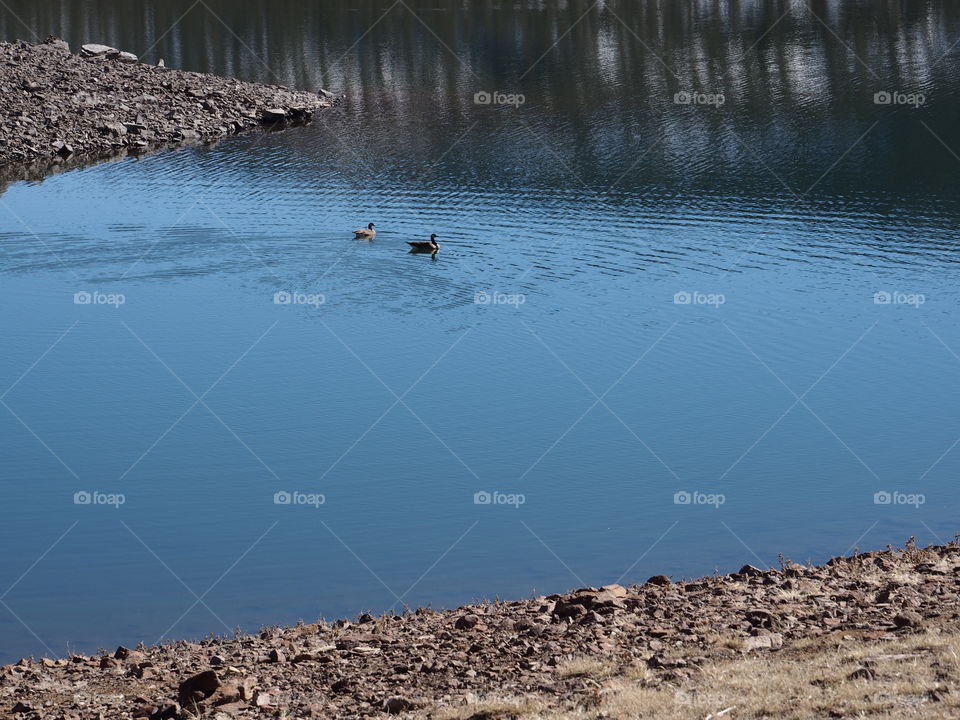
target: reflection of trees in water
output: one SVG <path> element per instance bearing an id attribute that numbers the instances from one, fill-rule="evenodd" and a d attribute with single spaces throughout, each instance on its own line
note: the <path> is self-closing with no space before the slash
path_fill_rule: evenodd
<path id="1" fill-rule="evenodd" d="M 307 88 L 327 86 L 350 95 L 350 106 L 392 122 L 392 133 L 369 134 L 370 152 L 387 151 L 390 145 L 446 145 L 444 123 L 456 128 L 476 116 L 472 94 L 482 89 L 524 93 L 529 106 L 521 111 L 569 162 L 589 166 L 628 153 L 640 154 L 655 138 L 665 138 L 651 158 L 684 176 L 718 172 L 743 157 L 742 139 L 764 157 L 793 156 L 823 170 L 822 154 L 839 155 L 875 120 L 872 93 L 884 89 L 918 90 L 934 97 L 953 82 L 949 59 L 938 62 L 958 36 L 960 0 L 924 3 L 883 0 L 844 2 L 792 0 L 606 0 L 585 15 L 593 0 L 570 0 L 547 3 L 536 0 L 406 0 L 417 16 L 391 0 L 358 0 L 354 3 L 304 3 L 299 0 L 206 0 L 213 13 L 198 5 L 188 12 L 194 0 L 134 3 L 117 0 L 6 0 L 12 9 L 40 35 L 61 34 L 73 44 L 101 40 L 141 54 L 156 43 L 145 59 L 166 58 L 167 65 Z M 871 138 L 909 165 L 917 149 L 904 120 L 892 120 L 886 133 Z M 721 112 L 677 107 L 673 94 L 683 90 L 723 94 L 726 102 Z M 497 136 L 502 152 L 543 151 L 515 129 Z M 9 13 L 0 11 L 0 36 L 10 39 L 27 33 Z M 709 153 L 715 166 L 698 161 Z"/>
<path id="2" fill-rule="evenodd" d="M 561 99 L 575 86 L 592 94 L 603 85 L 627 83 L 658 93 L 677 86 L 750 88 L 751 95 L 762 95 L 765 87 L 785 93 L 828 92 L 838 77 L 870 75 L 853 54 L 882 76 L 888 73 L 907 83 L 925 83 L 925 71 L 955 40 L 957 0 L 921 4 L 890 0 L 842 3 L 817 0 L 808 11 L 806 0 L 657 2 L 652 0 L 607 0 L 585 15 L 593 0 L 572 0 L 551 5 L 535 1 L 469 0 L 454 8 L 442 0 L 410 0 L 416 18 L 400 4 L 384 15 L 393 0 L 360 0 L 353 9 L 337 3 L 304 3 L 299 0 L 206 0 L 213 14 L 191 0 L 133 3 L 116 0 L 7 0 L 12 10 L 41 36 L 57 32 L 73 42 L 106 41 L 142 53 L 160 39 L 148 60 L 162 56 L 181 67 L 266 80 L 274 73 L 285 82 L 310 87 L 326 82 L 351 90 L 363 83 L 396 89 L 414 86 L 449 91 L 475 84 L 470 68 L 484 81 L 513 82 L 559 39 L 559 44 L 530 75 L 543 84 L 544 97 Z M 0 12 L 0 34 L 7 39 L 28 34 L 10 12 Z M 343 53 L 370 27 L 374 27 L 351 53 Z M 465 62 L 460 64 L 440 40 Z M 255 56 L 268 60 L 269 70 Z"/>

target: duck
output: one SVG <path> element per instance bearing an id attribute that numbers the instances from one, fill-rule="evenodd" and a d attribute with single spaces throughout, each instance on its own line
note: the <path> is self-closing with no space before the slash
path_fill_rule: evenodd
<path id="1" fill-rule="evenodd" d="M 376 235 L 375 224 L 371 222 L 366 228 L 357 229 L 353 231 L 356 239 L 373 239 Z"/>
<path id="2" fill-rule="evenodd" d="M 439 245 L 436 240 L 438 236 L 435 234 L 431 234 L 429 241 L 407 241 L 411 248 L 411 252 L 429 252 L 434 254 L 439 251 Z"/>

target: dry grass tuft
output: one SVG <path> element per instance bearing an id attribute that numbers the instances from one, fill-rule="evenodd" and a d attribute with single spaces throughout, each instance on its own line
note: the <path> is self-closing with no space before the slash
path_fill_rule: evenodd
<path id="1" fill-rule="evenodd" d="M 589 657 L 580 657 L 569 660 L 558 665 L 556 671 L 559 678 L 569 678 L 582 677 L 597 680 L 608 678 L 614 674 L 615 668 L 612 663 Z"/>

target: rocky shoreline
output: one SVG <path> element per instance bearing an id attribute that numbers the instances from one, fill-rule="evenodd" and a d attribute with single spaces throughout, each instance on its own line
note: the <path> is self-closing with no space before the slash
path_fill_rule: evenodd
<path id="1" fill-rule="evenodd" d="M 763 570 L 748 565 L 735 573 L 677 582 L 660 574 L 637 586 L 611 585 L 511 602 L 484 603 L 441 611 L 424 608 L 408 613 L 265 629 L 257 634 L 103 652 L 97 656 L 71 655 L 63 658 L 27 659 L 0 668 L 0 715 L 21 720 L 85 720 L 89 718 L 208 718 L 297 717 L 351 718 L 404 714 L 414 717 L 506 718 L 524 715 L 514 704 L 496 713 L 483 703 L 491 698 L 514 697 L 578 717 L 620 717 L 616 712 L 594 710 L 611 687 L 627 678 L 645 689 L 668 688 L 672 696 L 702 679 L 711 664 L 780 657 L 805 643 L 820 642 L 833 648 L 867 642 L 890 648 L 913 637 L 955 633 L 960 612 L 960 543 L 919 548 L 912 540 L 903 548 L 836 558 L 819 567 L 782 561 L 780 568 Z M 941 667 L 939 685 L 918 688 L 919 702 L 956 706 L 948 685 L 957 679 Z M 870 682 L 878 673 L 865 658 L 843 682 Z M 816 716 L 846 717 L 841 711 Z M 886 658 L 921 657 L 887 653 Z M 736 713 L 728 717 L 766 717 Z"/>
<path id="2" fill-rule="evenodd" d="M 0 173 L 10 178 L 20 167 L 31 178 L 62 163 L 73 166 L 120 153 L 138 152 L 191 142 L 208 142 L 256 127 L 308 121 L 314 113 L 337 102 L 327 90 L 313 93 L 139 63 L 135 55 L 105 46 L 86 45 L 75 55 L 64 41 L 52 37 L 41 43 L 0 43 L 0 91 L 5 99 L 0 115 Z"/>

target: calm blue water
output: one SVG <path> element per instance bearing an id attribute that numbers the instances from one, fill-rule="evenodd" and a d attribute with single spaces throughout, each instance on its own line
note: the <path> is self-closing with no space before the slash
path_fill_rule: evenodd
<path id="1" fill-rule="evenodd" d="M 767 36 L 747 68 L 718 68 L 700 56 L 730 59 L 715 35 L 740 38 L 743 51 L 777 16 L 666 18 L 668 74 L 605 9 L 589 17 L 553 52 L 548 48 L 584 10 L 516 10 L 494 22 L 481 2 L 453 18 L 412 3 L 446 44 L 463 52 L 469 71 L 411 17 L 390 16 L 355 48 L 349 46 L 388 5 L 333 13 L 337 22 L 303 47 L 279 18 L 267 69 L 248 60 L 239 44 L 203 60 L 191 56 L 175 31 L 159 47 L 170 65 L 339 90 L 347 100 L 311 126 L 112 162 L 10 185 L 0 199 L 0 481 L 0 655 L 5 659 L 309 620 L 428 604 L 447 607 L 479 598 L 511 598 L 665 574 L 692 576 L 777 561 L 778 552 L 801 562 L 905 540 L 947 541 L 956 529 L 960 372 L 957 162 L 936 137 L 956 148 L 957 84 L 947 61 L 934 65 L 957 23 L 949 2 L 930 7 L 945 34 L 912 44 L 926 15 L 858 36 L 853 17 L 828 17 L 881 79 L 800 14 Z M 672 99 L 699 67 L 728 94 L 724 108 L 677 106 Z M 24 19 L 76 41 L 101 39 L 143 51 L 142 29 L 101 34 L 26 15 Z M 928 94 L 921 108 L 876 106 L 871 94 L 889 85 Z M 496 86 L 528 97 L 521 108 L 474 106 L 472 93 Z M 439 255 L 408 255 L 404 241 L 440 234 Z M 352 241 L 350 230 L 373 221 L 380 230 L 374 242 Z M 622 5 L 610 6 L 640 33 L 656 32 Z M 275 304 L 279 292 L 297 293 L 314 304 Z M 99 293 L 106 304 L 75 304 L 75 293 Z M 516 504 L 476 504 L 477 492 L 507 500 Z M 304 504 L 276 504 L 276 493 L 295 493 Z M 90 505 L 74 502 L 83 493 L 100 493 Z M 534 20 L 522 45 L 509 42 Z M 122 506 L 95 504 L 121 493 Z M 321 59 L 347 53 L 337 67 Z M 900 43 L 896 61 L 882 51 Z"/>

